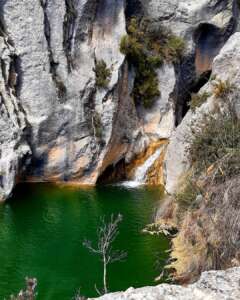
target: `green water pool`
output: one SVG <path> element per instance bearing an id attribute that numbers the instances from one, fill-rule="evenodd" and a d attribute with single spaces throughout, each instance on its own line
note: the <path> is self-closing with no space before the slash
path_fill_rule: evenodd
<path id="1" fill-rule="evenodd" d="M 159 188 L 142 187 L 138 188 L 130 188 L 119 186 L 105 186 L 83 189 L 64 188 L 46 184 L 22 184 L 17 187 L 11 200 L 4 204 L 0 205 L 0 300 L 18 291 L 24 284 L 24 280 L 26 276 L 38 278 L 38 300 L 63 300 L 72 299 L 77 290 L 81 288 L 81 294 L 89 297 L 96 296 L 94 288 L 95 283 L 100 289 L 102 285 L 102 265 L 98 258 L 89 253 L 82 245 L 84 238 L 96 240 L 96 231 L 102 216 L 109 218 L 111 214 L 123 214 L 123 220 L 119 227 L 120 233 L 114 245 L 117 249 L 128 251 L 128 257 L 124 262 L 116 263 L 109 266 L 109 287 L 111 291 L 123 290 L 131 286 L 136 287 L 148 285 L 154 285 L 154 279 L 161 271 L 161 267 L 167 258 L 166 250 L 170 247 L 168 241 L 163 235 L 158 237 L 140 233 L 145 225 L 152 221 L 152 215 L 161 198 L 161 192 Z M 155 263 L 160 260 L 160 265 Z"/>

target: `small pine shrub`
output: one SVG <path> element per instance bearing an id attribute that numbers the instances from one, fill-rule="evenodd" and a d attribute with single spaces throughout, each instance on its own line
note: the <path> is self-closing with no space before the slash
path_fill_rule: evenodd
<path id="1" fill-rule="evenodd" d="M 128 26 L 128 35 L 122 37 L 120 44 L 120 50 L 127 58 L 130 64 L 134 67 L 136 74 L 134 85 L 133 93 L 132 95 L 136 103 L 145 105 L 144 107 L 149 108 L 153 105 L 155 101 L 160 95 L 158 80 L 156 69 L 160 67 L 164 60 L 164 59 L 170 62 L 177 62 L 183 54 L 184 47 L 184 42 L 180 38 L 176 37 L 163 27 L 159 28 L 152 28 L 149 21 L 145 19 L 140 22 L 138 22 L 136 18 L 132 18 Z"/>
<path id="2" fill-rule="evenodd" d="M 98 61 L 97 61 L 94 69 L 92 70 L 95 72 L 96 78 L 96 86 L 99 88 L 107 88 L 108 85 L 110 81 L 111 75 L 111 71 L 107 66 L 104 60 L 100 60 Z"/>
<path id="3" fill-rule="evenodd" d="M 138 73 L 136 76 L 136 80 L 133 91 L 133 96 L 135 100 L 135 102 L 143 104 L 145 108 L 150 108 L 152 107 L 154 103 L 156 98 L 160 96 L 160 93 L 158 85 L 158 80 L 156 72 L 152 69 L 149 68 L 149 73 L 145 75 L 142 75 Z"/>
<path id="4" fill-rule="evenodd" d="M 204 103 L 205 103 L 208 98 L 209 98 L 210 94 L 206 92 L 201 93 L 203 94 L 192 94 L 191 96 L 191 100 L 189 104 L 190 107 L 192 111 L 194 111 Z"/>
<path id="5" fill-rule="evenodd" d="M 165 56 L 166 60 L 170 62 L 178 62 L 181 58 L 182 57 L 185 50 L 185 44 L 182 38 L 172 35 L 170 35 L 168 39 L 164 48 Z"/>

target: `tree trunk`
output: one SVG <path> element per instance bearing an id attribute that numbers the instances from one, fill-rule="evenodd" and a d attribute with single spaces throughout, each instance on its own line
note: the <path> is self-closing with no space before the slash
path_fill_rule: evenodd
<path id="1" fill-rule="evenodd" d="M 104 291 L 105 295 L 108 291 L 107 290 L 107 268 L 106 263 L 106 259 L 104 256 L 103 263 L 104 267 L 103 274 L 103 279 Z"/>

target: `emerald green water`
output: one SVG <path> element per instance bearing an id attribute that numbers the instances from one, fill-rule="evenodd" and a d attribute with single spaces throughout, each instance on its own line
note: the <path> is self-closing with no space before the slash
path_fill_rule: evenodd
<path id="1" fill-rule="evenodd" d="M 156 258 L 162 258 L 162 265 L 167 257 L 165 251 L 169 247 L 167 239 L 162 236 L 158 237 L 140 233 L 145 225 L 152 221 L 152 214 L 162 196 L 159 188 L 142 188 L 130 189 L 119 186 L 104 186 L 86 189 L 77 189 L 63 188 L 45 184 L 25 184 L 20 186 L 15 190 L 14 197 L 7 203 L 0 206 L 0 299 L 18 291 L 23 287 L 25 276 L 36 277 L 38 281 L 38 300 L 59 300 L 72 299 L 76 291 L 81 287 L 81 293 L 86 296 L 96 296 L 94 289 L 94 283 L 101 289 L 102 285 L 102 265 L 98 258 L 89 253 L 82 245 L 84 238 L 96 240 L 96 231 L 101 217 L 121 213 L 124 217 L 119 229 L 120 233 L 113 247 L 127 251 L 128 256 L 125 262 L 116 263 L 109 266 L 109 287 L 111 291 L 123 290 L 131 286 L 136 287 L 147 285 L 154 285 L 154 279 L 161 271 L 156 266 Z"/>

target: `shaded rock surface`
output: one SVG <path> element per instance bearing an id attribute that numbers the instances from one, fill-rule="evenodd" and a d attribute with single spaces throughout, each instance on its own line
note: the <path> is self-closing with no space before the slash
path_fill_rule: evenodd
<path id="1" fill-rule="evenodd" d="M 236 300 L 240 298 L 240 268 L 233 268 L 225 271 L 211 271 L 202 273 L 201 277 L 198 282 L 194 284 L 183 287 L 183 286 L 164 284 L 159 285 L 155 287 L 145 287 L 136 289 L 130 288 L 124 292 L 119 292 L 105 295 L 101 297 L 94 299 L 105 300 L 124 300 L 122 299 L 131 300 L 194 300 L 223 300 L 232 299 Z"/>

